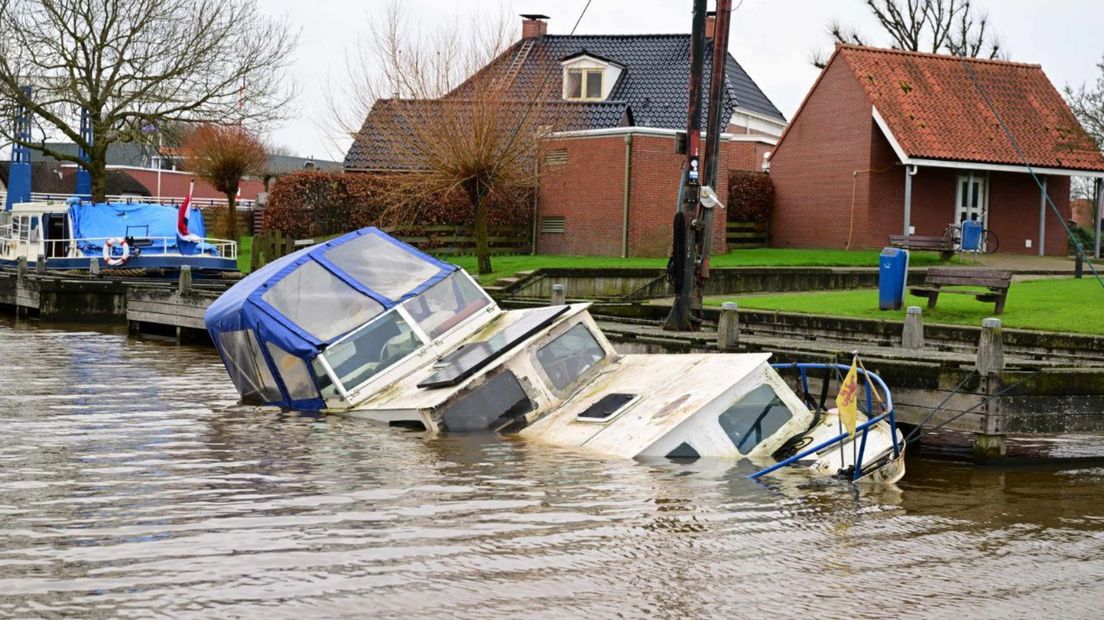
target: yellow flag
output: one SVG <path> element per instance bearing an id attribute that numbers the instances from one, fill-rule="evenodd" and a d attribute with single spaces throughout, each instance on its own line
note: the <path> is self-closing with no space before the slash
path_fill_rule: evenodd
<path id="1" fill-rule="evenodd" d="M 842 423 L 850 435 L 854 435 L 857 421 L 857 397 L 859 388 L 857 378 L 857 357 L 842 382 L 836 401 L 839 416 Z"/>

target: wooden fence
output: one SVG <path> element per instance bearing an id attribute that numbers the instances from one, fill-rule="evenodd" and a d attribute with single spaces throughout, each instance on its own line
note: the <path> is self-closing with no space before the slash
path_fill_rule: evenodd
<path id="1" fill-rule="evenodd" d="M 726 241 L 729 250 L 767 247 L 769 238 L 768 231 L 766 225 L 753 222 L 728 222 Z"/>
<path id="2" fill-rule="evenodd" d="M 475 249 L 475 240 L 467 226 L 439 225 L 435 226 L 408 226 L 384 227 L 385 231 L 402 241 L 437 256 L 472 255 Z M 302 247 L 330 239 L 336 235 L 296 241 L 277 230 L 263 232 L 254 236 L 252 250 L 252 269 L 256 269 L 270 261 L 288 254 Z M 529 254 L 531 247 L 530 228 L 523 226 L 490 226 L 488 241 L 492 255 Z"/>

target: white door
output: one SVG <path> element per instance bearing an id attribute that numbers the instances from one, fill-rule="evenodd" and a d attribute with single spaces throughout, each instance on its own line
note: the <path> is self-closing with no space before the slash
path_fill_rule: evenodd
<path id="1" fill-rule="evenodd" d="M 987 228 L 987 216 L 988 206 L 987 185 L 988 177 L 973 173 L 959 175 L 957 179 L 954 224 L 959 226 L 967 220 L 980 221 L 983 228 Z"/>

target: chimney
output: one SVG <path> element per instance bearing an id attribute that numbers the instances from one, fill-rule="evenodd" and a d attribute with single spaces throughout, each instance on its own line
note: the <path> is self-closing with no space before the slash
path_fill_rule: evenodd
<path id="1" fill-rule="evenodd" d="M 547 33 L 547 20 L 550 18 L 546 15 L 536 14 L 522 14 L 523 19 L 522 28 L 522 39 L 544 37 Z"/>
<path id="2" fill-rule="evenodd" d="M 705 39 L 714 39 L 716 23 L 716 11 L 708 11 L 706 15 L 705 28 Z"/>

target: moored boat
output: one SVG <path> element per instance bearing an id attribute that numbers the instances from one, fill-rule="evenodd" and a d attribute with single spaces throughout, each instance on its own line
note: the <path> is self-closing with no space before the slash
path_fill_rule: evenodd
<path id="1" fill-rule="evenodd" d="M 608 456 L 748 459 L 767 468 L 755 475 L 764 475 L 781 464 L 807 467 L 812 473 L 873 482 L 894 482 L 904 475 L 903 436 L 895 425 L 890 392 L 876 376 L 861 370 L 848 386 L 860 404 L 854 432 L 844 431 L 840 414 L 808 394 L 809 372 L 849 371 L 829 365 L 770 365 L 768 354 L 621 355 L 606 339 L 583 303 L 504 311 L 461 269 L 433 258 L 371 227 L 296 252 L 269 264 L 237 283 L 207 309 L 205 323 L 234 383 L 245 401 L 297 409 L 346 413 L 384 423 L 442 432 L 486 431 L 517 434 L 529 440 Z M 779 369 L 793 370 L 804 387 L 798 395 L 779 375 Z"/>
<path id="2" fill-rule="evenodd" d="M 46 201 L 15 203 L 10 211 L 0 211 L 0 264 L 14 264 L 22 258 L 31 266 L 44 259 L 48 269 L 67 270 L 88 270 L 94 260 L 100 268 L 125 269 L 177 269 L 186 264 L 195 270 L 229 271 L 237 269 L 237 245 L 234 241 L 206 238 L 202 213 L 195 208 L 137 202 L 94 203 L 72 198 L 62 202 Z"/>

